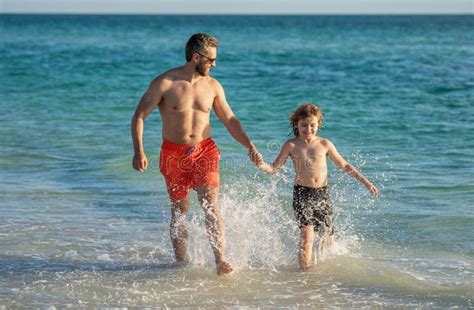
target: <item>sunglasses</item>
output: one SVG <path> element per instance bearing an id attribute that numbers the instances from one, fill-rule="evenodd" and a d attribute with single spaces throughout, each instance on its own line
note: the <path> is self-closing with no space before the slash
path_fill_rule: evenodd
<path id="1" fill-rule="evenodd" d="M 196 53 L 205 58 L 209 61 L 208 62 L 212 64 L 213 63 L 216 61 L 216 58 L 211 58 L 207 56 L 200 53 L 201 52 L 196 52 Z"/>

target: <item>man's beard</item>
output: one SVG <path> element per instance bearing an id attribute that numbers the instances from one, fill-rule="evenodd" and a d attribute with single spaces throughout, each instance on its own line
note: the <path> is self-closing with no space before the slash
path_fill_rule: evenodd
<path id="1" fill-rule="evenodd" d="M 207 68 L 202 63 L 198 63 L 195 67 L 196 72 L 197 72 L 202 76 L 208 76 L 210 71 L 205 69 Z"/>

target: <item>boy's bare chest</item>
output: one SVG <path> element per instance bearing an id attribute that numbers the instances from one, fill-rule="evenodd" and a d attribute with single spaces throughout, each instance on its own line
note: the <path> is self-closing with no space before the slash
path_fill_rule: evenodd
<path id="1" fill-rule="evenodd" d="M 293 153 L 294 153 L 294 157 L 305 160 L 305 161 L 308 160 L 313 162 L 318 161 L 324 161 L 325 163 L 326 156 L 326 152 L 325 148 L 321 145 L 315 145 L 310 146 L 307 146 L 299 148 L 296 149 Z"/>
<path id="2" fill-rule="evenodd" d="M 184 112 L 192 110 L 198 110 L 207 113 L 211 111 L 215 95 L 214 89 L 207 83 L 200 83 L 196 85 L 191 85 L 188 83 L 176 83 L 167 91 L 163 98 L 163 103 L 166 109 L 171 112 Z"/>

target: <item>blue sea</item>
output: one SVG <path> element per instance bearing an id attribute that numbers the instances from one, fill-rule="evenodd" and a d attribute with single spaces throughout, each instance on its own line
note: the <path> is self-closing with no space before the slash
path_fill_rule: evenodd
<path id="1" fill-rule="evenodd" d="M 210 16 L 2 15 L 0 24 L 0 309 L 19 308 L 109 307 L 270 308 L 474 308 L 474 20 L 472 16 Z M 333 141 L 341 154 L 379 187 L 380 197 L 374 200 L 363 186 L 331 164 L 329 183 L 336 210 L 337 242 L 335 254 L 317 258 L 316 268 L 309 272 L 299 272 L 297 258 L 298 228 L 291 208 L 293 171 L 290 162 L 281 173 L 270 177 L 251 165 L 244 150 L 212 114 L 213 137 L 222 151 L 220 204 L 225 222 L 227 257 L 237 270 L 231 277 L 218 277 L 215 273 L 212 251 L 204 233 L 203 215 L 194 192 L 189 217 L 189 266 L 176 266 L 169 236 L 170 204 L 157 163 L 161 141 L 161 120 L 157 110 L 145 122 L 144 144 L 151 166 L 144 174 L 133 171 L 130 121 L 138 101 L 152 79 L 167 69 L 185 64 L 184 47 L 188 38 L 195 32 L 209 32 L 220 40 L 217 64 L 211 74 L 223 84 L 228 101 L 247 132 L 268 161 L 272 161 L 289 136 L 288 116 L 301 102 L 316 102 L 325 113 L 324 125 L 318 134 Z"/>

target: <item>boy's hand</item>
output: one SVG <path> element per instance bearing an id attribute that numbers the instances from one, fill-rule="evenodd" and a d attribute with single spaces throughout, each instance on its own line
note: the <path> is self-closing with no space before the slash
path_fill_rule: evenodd
<path id="1" fill-rule="evenodd" d="M 370 182 L 367 186 L 367 187 L 371 193 L 373 197 L 377 197 L 378 195 L 378 191 L 375 185 L 371 183 Z"/>

